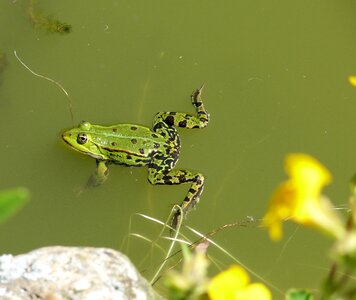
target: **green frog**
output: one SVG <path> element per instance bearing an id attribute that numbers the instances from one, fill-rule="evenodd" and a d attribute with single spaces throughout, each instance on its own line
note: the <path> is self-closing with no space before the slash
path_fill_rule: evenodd
<path id="1" fill-rule="evenodd" d="M 174 213 L 171 220 L 171 226 L 175 229 L 180 221 L 181 215 L 185 216 L 198 202 L 203 189 L 204 181 L 204 176 L 199 172 L 183 169 L 174 169 L 180 154 L 181 143 L 176 127 L 189 128 L 202 128 L 207 126 L 209 122 L 209 116 L 201 98 L 202 87 L 192 92 L 191 101 L 196 111 L 195 115 L 177 112 L 160 112 L 155 115 L 152 129 L 148 127 L 134 124 L 119 124 L 108 126 L 95 125 L 88 122 L 83 122 L 78 126 L 64 132 L 62 138 L 71 148 L 96 159 L 96 169 L 87 182 L 88 187 L 101 185 L 107 178 L 109 164 L 116 164 L 130 166 L 148 166 L 148 181 L 152 184 L 167 185 L 173 185 L 191 182 L 191 185 L 186 196 L 180 205 L 181 209 L 177 209 Z"/>

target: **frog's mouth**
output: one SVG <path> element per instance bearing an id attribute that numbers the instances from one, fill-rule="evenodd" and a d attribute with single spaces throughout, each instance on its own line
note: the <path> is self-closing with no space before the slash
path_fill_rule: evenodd
<path id="1" fill-rule="evenodd" d="M 77 148 L 73 142 L 72 134 L 67 132 L 63 132 L 61 136 L 63 141 L 71 148 L 79 152 L 86 154 L 88 154 L 86 150 L 85 152 L 84 149 L 79 149 L 78 146 Z"/>
<path id="2" fill-rule="evenodd" d="M 66 143 L 67 145 L 73 149 L 83 153 L 85 153 L 84 151 L 79 149 L 75 147 L 74 147 L 71 136 L 71 133 L 65 132 L 63 132 L 62 135 L 62 141 Z"/>
<path id="3" fill-rule="evenodd" d="M 68 145 L 72 148 L 73 148 L 73 146 L 71 142 L 71 133 L 65 132 L 63 132 L 61 136 L 62 140 Z"/>

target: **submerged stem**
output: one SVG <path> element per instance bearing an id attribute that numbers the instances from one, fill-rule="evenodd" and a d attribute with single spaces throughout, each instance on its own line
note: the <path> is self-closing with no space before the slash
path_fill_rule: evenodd
<path id="1" fill-rule="evenodd" d="M 37 73 L 28 67 L 19 57 L 16 51 L 17 50 L 14 50 L 14 54 L 18 61 L 29 71 L 34 75 L 38 77 L 49 81 L 58 86 L 63 92 L 66 96 L 68 100 L 69 111 L 70 113 L 72 125 L 74 126 L 74 120 L 72 106 L 72 100 L 68 93 L 62 85 L 58 82 L 50 78 L 43 75 Z"/>

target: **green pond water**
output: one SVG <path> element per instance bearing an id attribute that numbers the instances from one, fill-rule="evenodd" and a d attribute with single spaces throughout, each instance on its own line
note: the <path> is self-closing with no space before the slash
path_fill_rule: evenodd
<path id="1" fill-rule="evenodd" d="M 50 33 L 32 26 L 27 13 L 28 1 L 0 1 L 0 52 L 5 53 L 7 62 L 0 75 L 0 189 L 25 185 L 31 192 L 31 201 L 13 218 L 0 227 L 0 252 L 18 254 L 36 248 L 51 245 L 110 247 L 124 251 L 150 280 L 164 256 L 156 247 L 150 256 L 151 244 L 137 237 L 127 238 L 129 231 L 154 240 L 160 232 L 160 226 L 133 214 L 140 213 L 165 221 L 173 204 L 182 202 L 190 185 L 170 186 L 151 186 L 147 180 L 147 169 L 111 166 L 109 179 L 99 188 L 86 190 L 78 196 L 78 190 L 95 168 L 95 160 L 68 149 L 60 139 L 61 131 L 72 126 L 67 99 L 62 91 L 51 82 L 37 77 L 24 68 L 14 56 L 14 50 L 30 68 L 61 83 L 72 99 L 75 124 L 83 120 L 98 124 L 135 123 L 150 126 L 156 111 L 194 112 L 189 96 L 194 89 L 205 83 L 203 97 L 211 118 L 209 127 L 199 130 L 179 130 L 183 146 L 178 167 L 198 170 L 206 176 L 206 185 L 199 204 L 184 222 L 204 234 L 224 224 L 263 217 L 271 192 L 284 179 L 283 160 L 287 153 L 304 152 L 314 156 L 329 168 L 333 175 L 333 183 L 324 190 L 337 207 L 343 207 L 349 197 L 348 180 L 356 172 L 355 135 L 356 90 L 347 81 L 348 76 L 356 73 L 356 3 L 350 0 L 222 1 L 143 1 L 39 1 L 38 5 L 44 12 L 72 25 L 72 33 L 65 35 Z M 266 231 L 255 226 L 244 228 L 229 228 L 213 238 L 237 259 L 276 288 L 272 290 L 276 300 L 284 298 L 280 292 L 292 287 L 318 288 L 330 265 L 328 253 L 332 241 L 318 232 L 286 222 L 283 241 L 277 243 L 270 241 Z M 212 246 L 208 251 L 222 269 L 234 261 Z M 193 241 L 196 236 L 183 229 Z M 159 241 L 166 250 L 169 242 Z M 212 275 L 220 268 L 211 266 Z"/>

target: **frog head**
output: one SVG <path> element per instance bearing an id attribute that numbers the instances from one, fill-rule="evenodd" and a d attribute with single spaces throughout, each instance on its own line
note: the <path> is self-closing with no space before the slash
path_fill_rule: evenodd
<path id="1" fill-rule="evenodd" d="M 78 127 L 75 127 L 62 133 L 62 138 L 65 143 L 75 150 L 95 158 L 104 160 L 108 158 L 100 151 L 101 149 L 93 140 L 91 136 L 92 129 L 92 125 L 88 122 L 83 121 Z"/>

